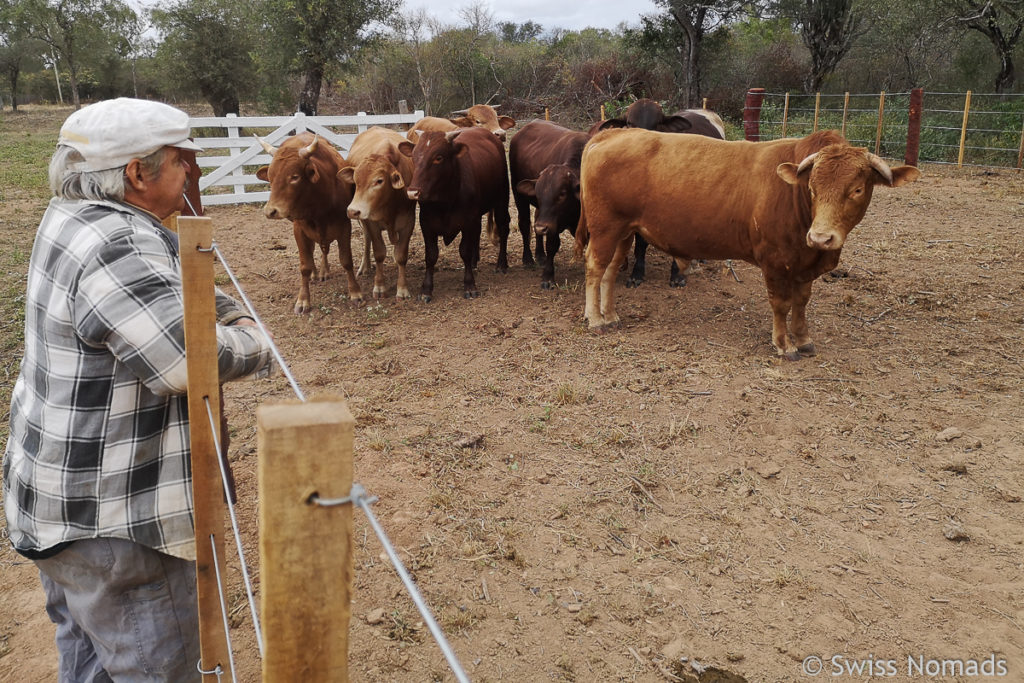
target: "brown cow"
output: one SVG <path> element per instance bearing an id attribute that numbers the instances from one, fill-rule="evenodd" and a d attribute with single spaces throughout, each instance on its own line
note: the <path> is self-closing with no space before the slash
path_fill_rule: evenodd
<path id="1" fill-rule="evenodd" d="M 270 197 L 264 208 L 266 218 L 291 220 L 299 253 L 301 282 L 294 308 L 296 314 L 306 313 L 311 309 L 309 285 L 310 277 L 317 274 L 313 253 L 315 244 L 319 244 L 322 252 L 322 264 L 318 279 L 322 281 L 329 277 L 328 257 L 331 241 L 337 241 L 340 262 L 347 275 L 349 297 L 356 302 L 363 298 L 354 272 L 351 253 L 351 223 L 345 211 L 352 196 L 350 186 L 340 181 L 337 176 L 340 169 L 348 164 L 337 150 L 310 133 L 302 133 L 287 139 L 278 149 L 260 140 L 267 152 L 273 157 L 269 166 L 260 167 L 257 177 L 270 183 Z"/>
<path id="2" fill-rule="evenodd" d="M 477 104 L 466 109 L 453 112 L 454 118 L 424 117 L 418 121 L 406 135 L 407 140 L 416 143 L 421 132 L 432 131 L 447 132 L 461 128 L 479 127 L 491 132 L 503 142 L 506 140 L 506 131 L 515 126 L 516 120 L 507 116 L 499 116 L 494 106 Z"/>
<path id="3" fill-rule="evenodd" d="M 573 131 L 547 121 L 535 120 L 523 126 L 513 137 L 509 147 L 509 163 L 513 196 L 518 212 L 519 229 L 523 240 L 523 265 L 529 267 L 535 265 L 530 250 L 530 205 L 537 206 L 534 222 L 536 237 L 536 257 L 543 265 L 541 287 L 548 290 L 554 287 L 554 258 L 560 247 L 560 233 L 567 228 L 574 234 L 580 215 L 579 186 L 580 160 L 584 146 L 589 138 L 587 133 Z"/>
<path id="4" fill-rule="evenodd" d="M 601 330 L 619 323 L 614 300 L 614 279 L 635 233 L 672 256 L 682 258 L 743 259 L 762 268 L 773 313 L 772 341 L 779 353 L 792 361 L 816 351 L 808 331 L 805 311 L 814 279 L 837 266 L 847 235 L 864 218 L 875 184 L 897 187 L 920 177 L 918 169 L 908 166 L 891 169 L 883 160 L 861 148 L 852 146 L 834 131 L 821 131 L 800 139 L 785 139 L 768 142 L 722 141 L 701 136 L 665 134 L 635 129 L 604 131 L 590 141 L 583 153 L 581 185 L 583 211 L 576 236 L 577 257 L 586 249 L 586 317 L 591 328 Z M 787 331 L 787 316 L 792 310 L 792 321 Z"/>
<path id="5" fill-rule="evenodd" d="M 426 272 L 421 289 L 420 299 L 428 303 L 432 297 L 434 268 L 439 255 L 438 237 L 448 245 L 461 233 L 459 249 L 464 265 L 464 298 L 479 297 L 473 272 L 478 262 L 482 215 L 488 214 L 488 233 L 496 222 L 499 252 L 496 270 L 507 273 L 507 243 L 510 222 L 508 173 L 504 147 L 496 136 L 480 128 L 469 128 L 445 133 L 434 131 L 424 133 L 415 145 L 406 140 L 399 147 L 401 152 L 412 158 L 414 168 L 412 181 L 408 185 L 408 196 L 420 203 L 420 223 L 425 245 Z"/>
<path id="6" fill-rule="evenodd" d="M 376 265 L 373 294 L 376 299 L 382 297 L 386 290 L 383 266 L 387 251 L 383 236 L 385 232 L 394 248 L 394 255 L 398 270 L 396 298 L 410 298 L 406 277 L 406 268 L 410 240 L 415 224 L 415 202 L 408 197 L 406 188 L 412 177 L 412 161 L 397 149 L 405 139 L 400 133 L 378 126 L 374 126 L 359 134 L 350 148 L 348 162 L 353 165 L 342 168 L 339 172 L 339 178 L 355 190 L 348 206 L 348 218 L 361 221 L 364 229 L 364 265 L 368 260 L 369 249 L 372 243 Z"/>

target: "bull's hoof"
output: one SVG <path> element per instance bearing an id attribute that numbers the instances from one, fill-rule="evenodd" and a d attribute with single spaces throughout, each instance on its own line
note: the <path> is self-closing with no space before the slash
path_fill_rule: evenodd
<path id="1" fill-rule="evenodd" d="M 797 348 L 798 352 L 804 356 L 816 356 L 816 348 L 814 342 L 810 342 Z"/>
<path id="2" fill-rule="evenodd" d="M 361 292 L 353 294 L 349 293 L 349 301 L 355 304 L 361 304 L 365 298 Z"/>
<path id="3" fill-rule="evenodd" d="M 798 351 L 789 351 L 782 354 L 785 359 L 789 361 L 799 361 L 802 357 Z"/>
<path id="4" fill-rule="evenodd" d="M 432 295 L 430 294 L 422 294 L 419 296 L 419 300 L 424 303 L 430 303 L 432 300 Z"/>
<path id="5" fill-rule="evenodd" d="M 398 289 L 396 292 L 396 299 L 404 299 L 406 300 L 411 298 L 410 292 L 406 289 Z"/>
<path id="6" fill-rule="evenodd" d="M 375 288 L 373 292 L 373 296 L 376 301 L 384 297 L 386 293 L 384 289 L 379 289 L 379 290 Z"/>
<path id="7" fill-rule="evenodd" d="M 544 280 L 541 283 L 541 288 L 545 290 L 550 290 L 555 289 L 555 285 L 552 281 Z"/>
<path id="8" fill-rule="evenodd" d="M 639 286 L 644 282 L 644 278 L 636 278 L 632 277 L 627 278 L 625 285 L 628 288 L 634 288 Z"/>
<path id="9" fill-rule="evenodd" d="M 524 258 L 522 262 L 523 267 L 527 269 L 535 269 L 537 264 L 535 260 L 532 257 L 528 259 Z"/>
<path id="10" fill-rule="evenodd" d="M 495 267 L 495 272 L 504 274 L 508 272 L 508 268 L 507 264 L 497 264 Z"/>
<path id="11" fill-rule="evenodd" d="M 466 290 L 464 293 L 464 299 L 472 299 L 480 297 L 480 292 L 477 290 Z"/>
<path id="12" fill-rule="evenodd" d="M 311 306 L 308 300 L 306 301 L 296 301 L 294 308 L 294 313 L 297 315 L 307 314 L 311 310 Z"/>
<path id="13" fill-rule="evenodd" d="M 681 274 L 671 278 L 670 277 L 669 286 L 675 288 L 681 288 L 686 286 L 687 282 L 687 278 Z"/>

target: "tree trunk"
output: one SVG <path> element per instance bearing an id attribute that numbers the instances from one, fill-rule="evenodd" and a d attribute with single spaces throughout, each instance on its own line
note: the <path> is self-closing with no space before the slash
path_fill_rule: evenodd
<path id="1" fill-rule="evenodd" d="M 12 112 L 17 112 L 17 86 L 20 70 L 20 69 L 13 65 L 8 66 L 8 80 L 10 88 Z"/>
<path id="2" fill-rule="evenodd" d="M 1015 83 L 1015 67 L 1012 53 L 1006 53 L 1001 56 L 1001 65 L 1000 70 L 995 79 L 995 92 L 1000 94 L 1012 91 Z"/>
<path id="3" fill-rule="evenodd" d="M 303 87 L 299 97 L 298 110 L 303 113 L 309 116 L 315 116 L 317 112 L 319 98 L 321 93 L 322 84 L 324 72 L 324 66 L 321 64 L 309 66 L 306 71 Z"/>

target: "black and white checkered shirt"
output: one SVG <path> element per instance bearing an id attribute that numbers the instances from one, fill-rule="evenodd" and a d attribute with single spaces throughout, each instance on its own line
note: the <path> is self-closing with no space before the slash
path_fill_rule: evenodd
<path id="1" fill-rule="evenodd" d="M 123 538 L 187 560 L 195 557 L 190 468 L 183 299 L 176 236 L 145 211 L 117 202 L 53 200 L 41 222 L 30 259 L 26 299 L 24 356 L 12 398 L 10 430 L 3 467 L 3 490 L 8 532 L 16 549 L 36 553 L 74 540 L 101 537 Z M 252 374 L 272 361 L 270 347 L 256 327 L 217 325 L 220 379 L 224 381 Z M 218 291 L 217 312 L 221 324 L 240 317 L 241 311 L 234 300 Z"/>

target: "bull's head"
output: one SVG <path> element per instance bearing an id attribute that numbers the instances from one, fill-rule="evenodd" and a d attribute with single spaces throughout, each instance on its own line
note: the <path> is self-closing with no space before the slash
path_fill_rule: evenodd
<path id="1" fill-rule="evenodd" d="M 501 105 L 490 106 L 477 104 L 463 110 L 453 111 L 451 121 L 461 127 L 480 127 L 492 133 L 504 142 L 506 138 L 505 131 L 515 126 L 516 120 L 507 116 L 499 116 L 495 110 Z"/>
<path id="2" fill-rule="evenodd" d="M 797 186 L 807 184 L 811 208 L 812 221 L 806 237 L 808 247 L 824 250 L 837 250 L 842 248 L 848 235 L 864 216 L 870 202 L 874 186 L 880 184 L 895 188 L 920 178 L 920 170 L 911 166 L 890 167 L 880 158 L 864 149 L 843 144 L 832 144 L 803 159 L 799 164 L 784 163 L 777 166 L 777 173 L 787 183 Z"/>
<path id="3" fill-rule="evenodd" d="M 341 169 L 338 173 L 339 180 L 353 188 L 353 197 L 348 206 L 347 213 L 350 219 L 366 219 L 373 220 L 388 208 L 389 202 L 396 192 L 405 189 L 405 182 L 398 168 L 398 160 L 391 155 L 371 154 L 356 166 L 348 166 Z"/>
<path id="4" fill-rule="evenodd" d="M 401 153 L 412 158 L 413 172 L 411 180 L 407 187 L 407 195 L 412 200 L 432 202 L 445 200 L 446 189 L 454 184 L 454 178 L 458 171 L 456 158 L 466 153 L 467 147 L 458 141 L 460 130 L 446 133 L 438 131 L 428 131 L 423 133 L 415 145 L 407 141 L 400 143 L 398 148 Z"/>
<path id="5" fill-rule="evenodd" d="M 320 165 L 314 157 L 319 145 L 319 136 L 315 134 L 311 142 L 303 146 L 298 136 L 291 138 L 280 147 L 275 148 L 260 138 L 261 144 L 266 152 L 272 155 L 271 163 L 258 169 L 256 175 L 259 179 L 270 183 L 270 197 L 264 208 L 264 215 L 271 219 L 291 219 L 296 206 L 300 204 L 309 185 L 319 183 L 322 175 Z"/>
<path id="6" fill-rule="evenodd" d="M 534 221 L 535 231 L 537 235 L 557 234 L 561 228 L 574 228 L 579 220 L 580 208 L 580 182 L 578 174 L 568 165 L 561 164 L 545 167 L 537 179 L 528 179 L 520 181 L 516 186 L 516 190 L 520 193 L 536 199 L 537 207 Z"/>

